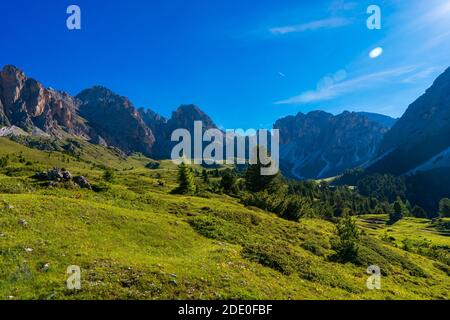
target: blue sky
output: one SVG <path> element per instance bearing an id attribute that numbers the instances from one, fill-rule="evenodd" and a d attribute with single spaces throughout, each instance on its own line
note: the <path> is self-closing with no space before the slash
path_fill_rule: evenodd
<path id="1" fill-rule="evenodd" d="M 399 117 L 410 104 L 428 88 L 434 79 L 450 65 L 450 0 L 376 0 L 368 1 L 334 0 L 330 1 L 270 0 L 190 0 L 126 0 L 58 0 L 2 1 L 0 65 L 14 64 L 46 85 L 75 94 L 85 88 L 98 84 L 103 85 L 122 95 L 129 97 L 136 107 L 149 107 L 167 117 L 179 104 L 194 103 L 207 112 L 223 128 L 251 128 L 270 127 L 278 117 L 318 109 L 338 113 L 344 110 L 377 112 Z M 82 13 L 82 30 L 70 31 L 66 28 L 66 8 L 71 4 L 79 5 Z M 382 30 L 369 30 L 366 26 L 367 8 L 371 3 L 380 6 L 382 15 Z M 375 59 L 369 57 L 370 50 L 383 47 L 383 54 Z"/>

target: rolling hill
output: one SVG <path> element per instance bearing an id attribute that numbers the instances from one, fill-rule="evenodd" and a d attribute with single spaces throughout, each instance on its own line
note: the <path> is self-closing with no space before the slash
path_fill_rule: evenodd
<path id="1" fill-rule="evenodd" d="M 45 152 L 29 148 L 0 137 L 0 159 L 6 159 L 0 169 L 0 298 L 7 299 L 448 299 L 450 290 L 448 251 L 449 241 L 441 227 L 428 220 L 410 218 L 393 226 L 373 222 L 373 216 L 361 217 L 361 250 L 362 264 L 342 263 L 332 260 L 335 223 L 317 218 L 303 218 L 298 222 L 285 220 L 263 210 L 242 205 L 238 199 L 219 193 L 204 193 L 198 196 L 175 195 L 171 192 L 176 185 L 177 167 L 168 161 L 161 161 L 157 170 L 145 167 L 152 160 L 137 154 L 125 157 L 113 149 L 80 141 L 76 156 L 60 151 Z M 74 185 L 49 186 L 33 177 L 36 172 L 54 167 L 63 167 L 71 173 L 87 177 L 94 190 L 82 189 Z M 366 267 L 371 264 L 379 264 L 383 273 L 382 290 L 367 290 L 366 285 Z M 81 266 L 81 290 L 73 291 L 66 288 L 66 268 L 71 265 Z M 105 180 L 106 168 L 114 169 L 114 178 Z"/>

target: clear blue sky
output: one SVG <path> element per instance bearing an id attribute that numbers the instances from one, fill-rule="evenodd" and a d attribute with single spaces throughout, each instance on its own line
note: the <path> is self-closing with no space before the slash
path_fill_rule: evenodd
<path id="1" fill-rule="evenodd" d="M 365 1 L 339 0 L 335 1 L 267 0 L 147 0 L 70 0 L 2 1 L 0 25 L 1 39 L 0 64 L 14 64 L 46 85 L 74 94 L 95 84 L 103 85 L 122 95 L 129 97 L 136 107 L 149 107 L 167 117 L 179 104 L 194 103 L 211 115 L 218 125 L 228 128 L 250 128 L 269 127 L 280 116 L 318 109 L 336 113 L 346 110 L 362 110 L 400 116 L 411 102 L 417 98 L 450 63 L 450 0 L 377 0 Z M 82 31 L 69 31 L 66 27 L 66 7 L 71 4 L 80 5 L 82 13 Z M 368 4 L 378 4 L 382 10 L 382 30 L 368 30 L 366 26 Z M 370 50 L 382 46 L 384 54 L 374 59 L 369 57 Z"/>

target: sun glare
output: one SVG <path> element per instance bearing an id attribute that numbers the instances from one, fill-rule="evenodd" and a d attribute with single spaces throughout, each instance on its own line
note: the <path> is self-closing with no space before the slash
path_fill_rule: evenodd
<path id="1" fill-rule="evenodd" d="M 374 59 L 378 57 L 383 54 L 383 49 L 380 47 L 378 47 L 374 49 L 369 53 L 370 58 Z"/>

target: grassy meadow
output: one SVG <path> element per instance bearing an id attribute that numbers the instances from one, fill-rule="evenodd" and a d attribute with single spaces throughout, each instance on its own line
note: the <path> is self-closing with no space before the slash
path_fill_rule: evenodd
<path id="1" fill-rule="evenodd" d="M 335 224 L 322 219 L 304 218 L 299 221 L 289 221 L 257 208 L 243 206 L 238 199 L 222 194 L 204 192 L 197 196 L 176 195 L 171 192 L 177 185 L 177 167 L 169 161 L 162 161 L 156 170 L 145 167 L 152 160 L 140 155 L 125 157 L 116 150 L 79 142 L 68 151 L 47 152 L 29 148 L 0 137 L 0 158 L 7 158 L 5 165 L 0 168 L 0 299 L 377 299 L 450 299 L 450 254 L 449 221 L 406 218 L 392 225 L 387 224 L 387 216 L 379 215 L 358 216 L 357 223 L 361 232 L 361 265 L 334 261 L 332 244 L 336 237 Z M 93 191 L 72 186 L 48 187 L 32 177 L 36 173 L 53 167 L 65 168 L 75 175 L 84 175 L 93 186 Z M 367 290 L 367 266 L 378 264 L 382 272 L 382 289 Z M 81 290 L 68 290 L 66 268 L 71 265 L 81 266 Z M 105 180 L 104 174 L 106 167 L 114 170 L 114 178 Z"/>

